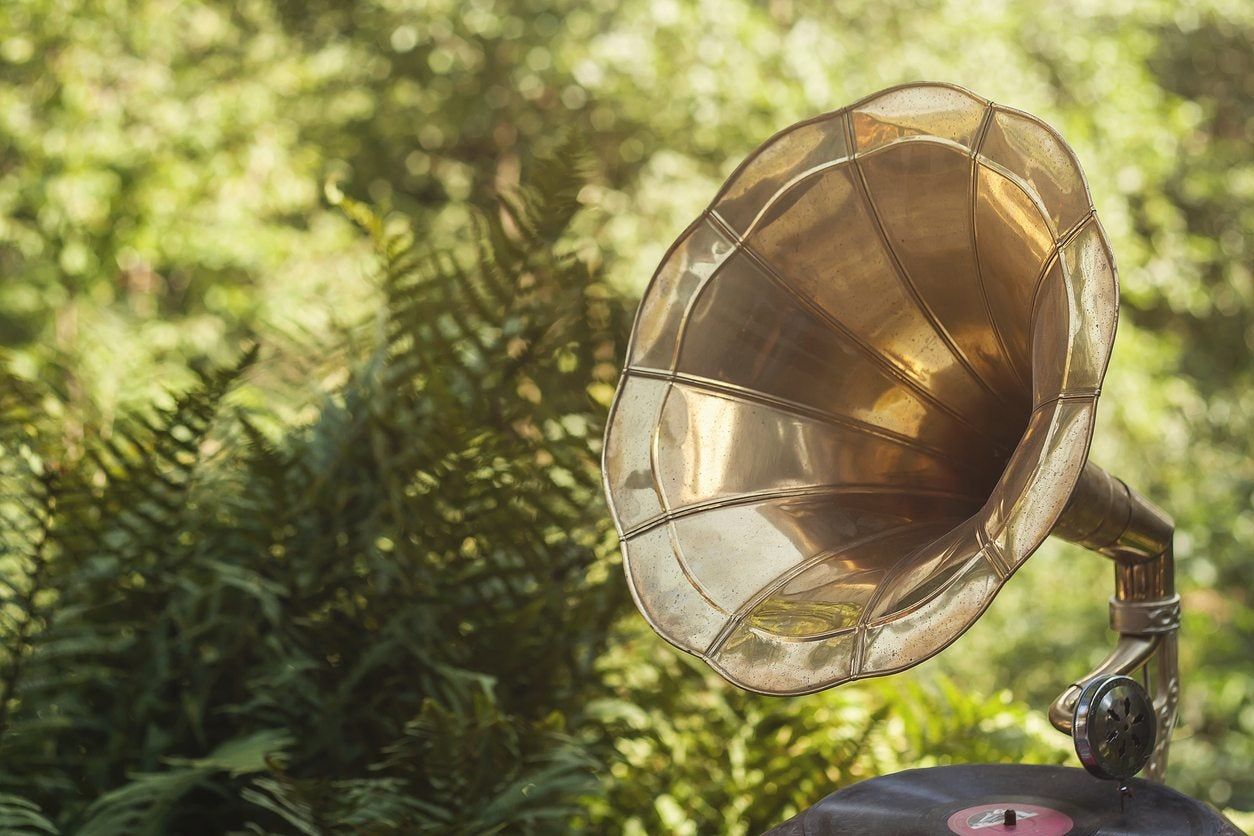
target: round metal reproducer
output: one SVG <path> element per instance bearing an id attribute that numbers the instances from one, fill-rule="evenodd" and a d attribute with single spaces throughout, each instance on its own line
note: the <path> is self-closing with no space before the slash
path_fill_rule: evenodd
<path id="1" fill-rule="evenodd" d="M 1096 777 L 1113 780 L 1125 780 L 1132 777 L 1146 766 L 1153 752 L 1156 739 L 1156 727 L 1154 706 L 1145 688 L 1132 678 L 1125 676 L 1105 676 L 1093 679 L 1085 685 L 1076 704 L 1073 726 L 1073 738 L 1077 754 L 1083 766 Z"/>

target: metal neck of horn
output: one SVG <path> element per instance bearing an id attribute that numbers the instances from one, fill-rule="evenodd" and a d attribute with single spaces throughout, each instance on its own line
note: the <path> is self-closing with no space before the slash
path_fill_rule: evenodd
<path id="1" fill-rule="evenodd" d="M 1115 564 L 1115 594 L 1110 600 L 1111 628 L 1118 633 L 1117 643 L 1109 655 L 1087 675 L 1069 686 L 1052 704 L 1048 713 L 1052 724 L 1063 733 L 1071 734 L 1075 707 L 1084 685 L 1096 678 L 1111 675 L 1130 675 L 1142 670 L 1153 701 L 1157 725 L 1157 741 L 1147 769 L 1148 777 L 1162 782 L 1166 768 L 1170 735 L 1175 721 L 1179 692 L 1177 637 L 1180 620 L 1180 600 L 1174 589 L 1173 540 L 1174 524 L 1169 516 L 1146 498 L 1099 467 L 1088 462 L 1053 533 L 1111 558 Z"/>

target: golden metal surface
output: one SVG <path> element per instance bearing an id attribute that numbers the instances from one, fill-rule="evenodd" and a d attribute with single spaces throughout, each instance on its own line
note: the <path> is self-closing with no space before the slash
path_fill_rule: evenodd
<path id="1" fill-rule="evenodd" d="M 950 85 L 911 83 L 784 130 L 751 154 L 667 254 L 643 297 L 607 429 L 603 469 L 633 597 L 647 620 L 669 642 L 700 657 L 740 687 L 768 694 L 800 694 L 910 667 L 949 645 L 979 617 L 1003 584 L 1052 531 L 1106 553 L 1123 566 L 1118 597 L 1151 601 L 1170 596 L 1170 519 L 1087 460 L 1096 406 L 1118 319 L 1118 290 L 1114 261 L 1075 156 L 1055 132 L 1035 118 Z"/>

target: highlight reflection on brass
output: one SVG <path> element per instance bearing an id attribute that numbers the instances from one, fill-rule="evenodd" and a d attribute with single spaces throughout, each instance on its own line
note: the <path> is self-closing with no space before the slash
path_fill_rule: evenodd
<path id="1" fill-rule="evenodd" d="M 639 609 L 660 634 L 746 689 L 773 694 L 805 693 L 915 665 L 955 640 L 981 614 L 1006 580 L 1052 531 L 1098 550 L 1119 562 L 1118 601 L 1157 602 L 1171 599 L 1170 519 L 1087 460 L 1095 410 L 1117 322 L 1118 290 L 1113 258 L 1074 155 L 1053 130 L 1034 118 L 949 85 L 912 83 L 783 130 L 751 155 L 668 252 L 641 303 L 605 441 L 604 474 L 631 588 Z M 1175 705 L 1174 631 L 1152 639 L 1159 658 L 1160 771 Z M 1148 656 L 1139 638 L 1111 664 L 1120 669 L 1142 665 Z M 1064 729 L 1068 690 L 1051 715 Z"/>

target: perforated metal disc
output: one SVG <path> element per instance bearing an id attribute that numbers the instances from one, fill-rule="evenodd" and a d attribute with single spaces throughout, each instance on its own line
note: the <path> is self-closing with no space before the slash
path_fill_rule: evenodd
<path id="1" fill-rule="evenodd" d="M 1073 736 L 1077 753 L 1083 765 L 1091 774 L 1104 779 L 1122 780 L 1130 778 L 1146 766 L 1152 754 L 1156 737 L 1155 713 L 1152 702 L 1144 687 L 1128 676 L 1108 676 L 1094 679 L 1085 686 L 1077 702 L 1073 724 Z"/>

